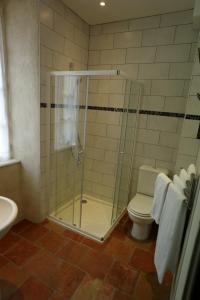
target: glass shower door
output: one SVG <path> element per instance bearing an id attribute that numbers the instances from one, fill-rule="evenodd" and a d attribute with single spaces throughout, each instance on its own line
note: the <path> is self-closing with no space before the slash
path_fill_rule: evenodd
<path id="1" fill-rule="evenodd" d="M 54 211 L 53 216 L 68 224 L 79 228 L 81 224 L 82 196 L 83 190 L 82 186 L 83 180 L 82 180 L 84 164 L 85 138 L 85 130 L 87 114 L 87 96 L 88 78 L 79 76 L 70 76 L 62 75 L 53 77 L 53 89 L 51 102 L 51 155 L 53 156 L 54 166 L 53 170 L 51 170 L 54 181 L 52 185 L 55 187 L 54 204 Z"/>
<path id="2" fill-rule="evenodd" d="M 138 116 L 138 112 L 140 104 L 140 86 L 127 79 L 126 84 L 124 103 L 124 110 L 122 114 L 121 129 L 120 143 L 119 148 L 118 162 L 119 162 L 117 170 L 115 187 L 115 191 L 113 208 L 112 219 L 113 224 L 127 206 L 129 199 L 131 189 L 131 185 L 133 168 L 133 162 L 134 152 L 136 141 L 136 135 Z"/>

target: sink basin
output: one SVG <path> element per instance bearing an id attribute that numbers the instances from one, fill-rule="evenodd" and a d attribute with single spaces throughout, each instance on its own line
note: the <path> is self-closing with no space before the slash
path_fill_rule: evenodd
<path id="1" fill-rule="evenodd" d="M 13 224 L 16 218 L 18 213 L 18 209 L 17 206 L 14 201 L 5 197 L 0 196 L 0 239 L 7 233 Z"/>

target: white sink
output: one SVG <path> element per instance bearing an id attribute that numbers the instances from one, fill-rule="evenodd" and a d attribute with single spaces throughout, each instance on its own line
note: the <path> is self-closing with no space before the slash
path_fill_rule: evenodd
<path id="1" fill-rule="evenodd" d="M 0 196 L 0 239 L 7 233 L 13 224 L 16 218 L 18 213 L 18 209 L 17 206 L 14 201 L 5 197 Z"/>

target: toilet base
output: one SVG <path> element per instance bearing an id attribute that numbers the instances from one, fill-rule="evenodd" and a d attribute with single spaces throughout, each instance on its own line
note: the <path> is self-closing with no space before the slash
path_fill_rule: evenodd
<path id="1" fill-rule="evenodd" d="M 151 231 L 152 224 L 143 224 L 135 223 L 134 221 L 133 226 L 131 232 L 132 237 L 138 240 L 144 240 L 148 239 L 149 236 Z"/>

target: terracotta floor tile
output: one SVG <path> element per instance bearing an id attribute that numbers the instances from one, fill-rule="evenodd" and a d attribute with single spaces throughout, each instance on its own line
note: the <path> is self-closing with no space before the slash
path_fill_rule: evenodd
<path id="1" fill-rule="evenodd" d="M 130 296 L 118 290 L 115 292 L 113 299 L 112 297 L 112 300 L 134 300 L 133 297 Z M 144 300 L 142 298 L 139 300 Z"/>
<path id="2" fill-rule="evenodd" d="M 24 299 L 29 300 L 45 300 L 49 299 L 50 295 L 52 294 L 52 290 L 50 289 L 41 282 L 39 281 L 35 278 L 30 278 L 11 296 L 10 300 L 20 300 Z"/>
<path id="3" fill-rule="evenodd" d="M 23 219 L 23 220 L 14 225 L 11 230 L 16 233 L 20 233 L 24 231 L 26 229 L 32 225 L 33 225 L 33 223 L 25 219 Z"/>
<path id="4" fill-rule="evenodd" d="M 36 241 L 45 235 L 48 231 L 48 229 L 41 225 L 37 224 L 32 224 L 32 225 L 25 229 L 21 234 L 23 237 L 31 241 Z"/>
<path id="5" fill-rule="evenodd" d="M 164 281 L 164 283 L 163 284 L 159 284 L 156 273 L 143 273 L 141 274 L 140 283 L 141 287 L 137 289 L 136 290 L 137 293 L 138 289 L 141 294 L 143 292 L 139 290 L 141 289 L 142 291 L 142 285 L 144 289 L 146 285 L 147 286 L 149 287 L 148 289 L 150 290 L 151 288 L 151 294 L 150 292 L 148 293 L 152 295 L 152 299 L 155 300 L 161 300 L 159 299 L 165 300 L 169 300 L 170 296 L 170 285 L 166 284 L 168 283 Z M 149 300 L 148 295 L 146 295 L 146 299 Z M 139 298 L 137 299 L 139 300 Z"/>
<path id="6" fill-rule="evenodd" d="M 59 225 L 59 224 L 52 222 L 48 220 L 49 221 L 45 223 L 44 226 L 46 228 L 58 234 L 64 234 L 62 233 L 66 230 L 65 227 Z"/>
<path id="7" fill-rule="evenodd" d="M 10 232 L 3 237 L 0 241 L 0 253 L 3 253 L 7 251 L 17 243 L 20 239 L 19 237 L 10 231 Z"/>
<path id="8" fill-rule="evenodd" d="M 66 296 L 62 293 L 55 291 L 50 297 L 48 300 L 66 300 Z"/>
<path id="9" fill-rule="evenodd" d="M 38 253 L 38 255 L 37 255 L 24 266 L 25 270 L 31 275 L 44 281 L 49 287 L 51 283 L 51 278 L 54 273 L 55 272 L 60 268 L 63 262 L 58 258 L 50 254 L 45 251 L 41 252 L 43 253 Z"/>
<path id="10" fill-rule="evenodd" d="M 145 251 L 141 249 L 136 248 L 131 259 L 130 264 L 132 266 L 137 269 L 147 273 L 152 273 L 156 271 L 154 264 L 154 257 L 152 253 Z"/>
<path id="11" fill-rule="evenodd" d="M 113 299 L 113 296 L 115 292 L 115 288 L 111 285 L 105 282 L 104 282 L 102 286 L 101 287 L 98 292 L 95 300 L 109 300 Z"/>
<path id="12" fill-rule="evenodd" d="M 64 246 L 66 242 L 66 239 L 62 237 L 56 233 L 52 231 L 48 233 L 42 238 L 41 238 L 38 242 L 41 246 L 52 253 L 54 253 L 56 252 Z"/>
<path id="13" fill-rule="evenodd" d="M 134 286 L 136 282 L 138 276 L 138 272 L 126 264 L 124 264 L 118 261 L 116 261 L 112 267 L 106 279 L 106 283 L 107 282 L 119 289 L 129 294 L 133 292 Z"/>
<path id="14" fill-rule="evenodd" d="M 5 256 L 12 261 L 18 265 L 21 265 L 25 263 L 37 253 L 39 249 L 35 246 L 29 242 L 25 240 L 19 240 L 21 241 L 17 242 L 13 248 L 6 252 Z"/>
<path id="15" fill-rule="evenodd" d="M 82 258 L 84 256 L 89 252 L 89 248 L 83 245 L 72 240 L 68 240 L 65 245 L 57 254 L 57 256 L 71 263 L 79 265 Z"/>
<path id="16" fill-rule="evenodd" d="M 0 268 L 7 264 L 8 262 L 8 260 L 6 259 L 4 259 L 6 258 L 0 255 Z"/>
<path id="17" fill-rule="evenodd" d="M 84 237 L 80 234 L 71 230 L 67 229 L 65 229 L 65 231 L 63 233 L 64 236 L 73 240 L 78 241 L 79 241 L 79 242 L 83 240 Z"/>
<path id="18" fill-rule="evenodd" d="M 134 245 L 127 244 L 120 240 L 114 237 L 111 237 L 111 238 L 108 242 L 105 248 L 105 252 L 116 257 L 118 259 L 128 263 L 129 262 L 132 255 L 134 251 Z"/>
<path id="19" fill-rule="evenodd" d="M 82 280 L 85 275 L 86 274 L 79 269 L 69 264 L 65 263 L 63 263 L 59 269 L 54 273 L 51 279 L 51 286 L 55 289 L 63 293 L 67 299 L 71 297 L 80 284 Z"/>
<path id="20" fill-rule="evenodd" d="M 102 280 L 101 280 L 97 278 L 93 278 L 87 275 L 83 278 L 83 279 L 79 287 L 75 292 L 72 297 L 71 300 L 87 300 L 94 299 L 96 300 L 97 295 L 103 284 Z"/>
<path id="21" fill-rule="evenodd" d="M 82 241 L 83 244 L 86 245 L 91 248 L 95 250 L 98 250 L 103 251 L 104 247 L 105 249 L 106 243 L 107 242 L 102 243 L 95 241 L 86 237 L 84 237 Z"/>
<path id="22" fill-rule="evenodd" d="M 124 241 L 126 236 L 125 237 L 124 228 L 125 227 L 118 225 L 113 231 L 111 234 L 111 237 L 117 238 L 118 239 Z"/>
<path id="23" fill-rule="evenodd" d="M 0 269 L 0 287 L 2 299 L 8 299 L 11 294 L 14 293 L 17 288 L 24 283 L 24 282 L 28 277 L 28 276 L 24 270 L 20 270 L 18 267 L 11 263 L 9 263 Z"/>
<path id="24" fill-rule="evenodd" d="M 110 256 L 104 253 L 97 252 L 93 250 L 89 250 L 81 259 L 79 265 L 82 269 L 89 273 L 92 277 L 97 278 L 103 279 L 108 271 L 109 271 L 111 266 L 113 262 L 113 258 Z"/>
<path id="25" fill-rule="evenodd" d="M 142 299 L 143 300 L 154 300 L 153 293 L 151 286 L 145 278 L 144 274 L 141 274 L 139 277 L 134 293 L 134 297 L 138 300 Z"/>

